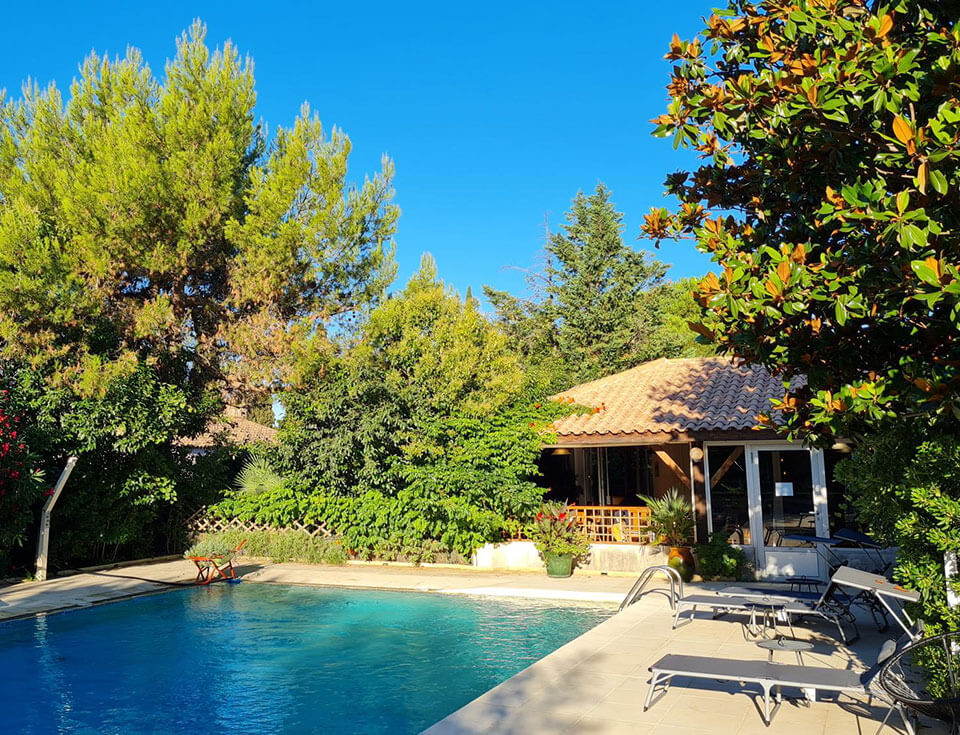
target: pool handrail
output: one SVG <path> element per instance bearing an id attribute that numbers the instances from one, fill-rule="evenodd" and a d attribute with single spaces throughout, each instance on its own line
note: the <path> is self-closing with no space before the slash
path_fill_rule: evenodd
<path id="1" fill-rule="evenodd" d="M 618 608 L 619 613 L 634 602 L 640 597 L 649 581 L 659 572 L 665 574 L 670 584 L 670 603 L 671 609 L 676 609 L 676 604 L 684 595 L 683 581 L 682 577 L 676 569 L 667 565 L 654 565 L 643 570 Z"/>

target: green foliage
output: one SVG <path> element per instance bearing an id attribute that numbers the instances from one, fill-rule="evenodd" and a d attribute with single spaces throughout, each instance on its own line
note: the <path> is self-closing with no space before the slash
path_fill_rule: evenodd
<path id="1" fill-rule="evenodd" d="M 262 453 L 254 452 L 248 457 L 236 479 L 236 486 L 242 492 L 248 495 L 256 495 L 262 493 L 275 493 L 283 488 L 284 480 L 274 469 L 269 459 Z"/>
<path id="2" fill-rule="evenodd" d="M 836 475 L 845 486 L 858 516 L 868 522 L 870 532 L 881 541 L 900 548 L 894 575 L 899 582 L 921 593 L 920 613 L 931 633 L 960 629 L 960 611 L 947 607 L 944 553 L 949 551 L 960 552 L 960 438 L 953 434 L 936 433 L 923 423 L 914 420 L 874 436 L 856 448 L 851 456 L 837 466 Z M 960 593 L 960 578 L 953 578 L 950 583 Z"/>
<path id="3" fill-rule="evenodd" d="M 269 559 L 276 563 L 292 561 L 317 564 L 342 564 L 348 559 L 339 540 L 312 536 L 296 530 L 250 532 L 232 530 L 205 535 L 184 554 L 201 556 L 226 555 L 244 541 L 243 554 L 252 557 Z"/>
<path id="4" fill-rule="evenodd" d="M 648 357 L 645 341 L 651 322 L 644 306 L 651 303 L 650 295 L 644 292 L 661 285 L 666 269 L 665 265 L 625 246 L 622 235 L 622 214 L 616 211 L 608 190 L 601 183 L 592 195 L 576 194 L 561 231 L 551 236 L 546 247 L 546 261 L 542 272 L 531 275 L 527 282 L 535 297 L 527 301 L 486 287 L 485 293 L 496 310 L 499 324 L 529 362 L 547 367 L 552 371 L 557 389 L 630 367 Z"/>
<path id="5" fill-rule="evenodd" d="M 350 141 L 339 129 L 327 133 L 306 106 L 290 128 L 275 128 L 268 139 L 254 117 L 255 92 L 252 67 L 230 43 L 215 51 L 204 45 L 205 28 L 198 21 L 181 39 L 161 78 L 155 76 L 135 49 L 116 60 L 90 55 L 65 100 L 58 89 L 27 85 L 20 100 L 0 97 L 0 362 L 24 412 L 24 430 L 46 476 L 55 478 L 71 453 L 81 458 L 58 506 L 50 557 L 54 565 L 169 552 L 183 544 L 182 519 L 228 485 L 231 457 L 216 452 L 195 462 L 176 446 L 179 438 L 197 435 L 222 407 L 222 396 L 262 406 L 272 388 L 289 388 L 318 354 L 331 349 L 328 330 L 342 330 L 380 298 L 395 272 L 390 242 L 399 210 L 391 203 L 392 164 L 385 158 L 381 173 L 354 187 L 346 178 Z M 0 503 L 0 536 L 22 541 L 35 504 L 16 502 L 17 518 L 4 518 Z"/>
<path id="6" fill-rule="evenodd" d="M 676 146 L 695 148 L 705 160 L 697 170 L 669 175 L 666 191 L 681 200 L 678 212 L 654 209 L 643 228 L 652 239 L 691 236 L 719 267 L 698 285 L 704 320 L 697 328 L 723 351 L 766 366 L 786 381 L 803 373 L 778 407 L 793 432 L 822 438 L 870 427 L 879 421 L 914 412 L 941 412 L 952 420 L 960 416 L 960 244 L 960 101 L 956 81 L 960 57 L 959 3 L 954 0 L 914 0 L 827 2 L 808 0 L 734 0 L 710 18 L 700 36 L 690 43 L 674 37 L 667 58 L 674 62 L 669 110 L 657 119 L 656 135 L 672 136 Z"/>
<path id="7" fill-rule="evenodd" d="M 588 554 L 590 543 L 585 534 L 579 530 L 575 515 L 566 504 L 556 503 L 545 503 L 527 529 L 527 533 L 542 557 L 548 554 L 571 555 L 575 560 L 583 560 Z"/>
<path id="8" fill-rule="evenodd" d="M 180 39 L 162 80 L 157 78 L 134 48 L 121 60 L 88 56 L 65 102 L 58 88 L 27 86 L 22 99 L 0 101 L 0 356 L 56 366 L 55 378 L 89 396 L 117 377 L 130 375 L 142 361 L 180 365 L 180 374 L 173 384 L 227 382 L 231 389 L 260 391 L 294 381 L 304 356 L 327 344 L 327 326 L 357 313 L 379 297 L 396 272 L 389 246 L 398 212 L 391 202 L 392 164 L 385 158 L 382 171 L 356 188 L 347 184 L 348 137 L 335 128 L 328 135 L 306 105 L 290 128 L 275 128 L 268 141 L 253 112 L 256 98 L 252 66 L 230 43 L 212 52 L 204 43 L 205 27 L 197 21 Z"/>
<path id="9" fill-rule="evenodd" d="M 182 553 L 184 558 L 197 557 L 227 558 L 232 556 L 236 547 L 228 544 L 225 539 L 223 533 L 218 533 L 214 534 L 202 534 L 199 540 L 194 543 Z"/>
<path id="10" fill-rule="evenodd" d="M 644 335 L 637 351 L 637 359 L 641 362 L 661 358 L 679 358 L 709 356 L 715 353 L 713 345 L 698 342 L 696 333 L 689 326 L 690 322 L 699 320 L 701 312 L 699 305 L 693 296 L 696 286 L 695 279 L 685 279 L 677 282 L 667 283 L 645 291 L 640 301 L 639 309 L 643 316 L 645 327 Z"/>
<path id="11" fill-rule="evenodd" d="M 687 499 L 678 488 L 672 488 L 659 498 L 640 496 L 650 510 L 650 522 L 651 530 L 660 538 L 664 539 L 669 546 L 683 546 L 687 544 L 692 536 L 695 524 L 692 507 Z"/>
<path id="12" fill-rule="evenodd" d="M 207 502 L 229 482 L 225 466 L 229 458 L 215 452 L 192 463 L 173 442 L 178 434 L 198 433 L 206 417 L 219 403 L 210 396 L 174 386 L 164 380 L 162 371 L 141 365 L 128 376 L 117 376 L 102 385 L 102 396 L 81 397 L 69 386 L 53 387 L 50 376 L 7 362 L 0 367 L 9 396 L 22 416 L 19 435 L 34 454 L 33 463 L 52 485 L 70 454 L 80 458 L 57 504 L 50 550 L 51 566 L 145 556 L 179 550 L 183 541 L 182 520 L 197 507 Z M 19 527 L 20 538 L 35 533 L 38 502 L 17 503 L 22 519 L 16 523 L 2 522 L 0 533 Z M 32 564 L 32 555 L 26 550 L 8 557 L 7 563 Z"/>
<path id="13" fill-rule="evenodd" d="M 712 534 L 708 543 L 695 545 L 694 549 L 698 570 L 705 579 L 712 579 L 721 577 L 740 580 L 745 572 L 747 561 L 745 552 L 739 547 L 730 545 L 727 540 L 729 535 L 722 531 L 717 531 Z"/>
<path id="14" fill-rule="evenodd" d="M 462 299 L 437 279 L 435 265 L 428 256 L 405 289 L 375 309 L 354 343 L 340 355 L 317 364 L 315 389 L 285 396 L 286 417 L 281 427 L 279 455 L 293 490 L 261 498 L 257 503 L 232 496 L 218 506 L 218 512 L 268 516 L 318 519 L 335 529 L 358 555 L 410 556 L 429 542 L 437 542 L 443 550 L 467 557 L 482 543 L 500 539 L 508 517 L 531 518 L 544 492 L 533 482 L 543 438 L 550 421 L 572 410 L 542 399 L 546 389 L 536 382 L 540 373 L 525 375 L 519 357 L 509 349 L 504 336 L 481 315 L 474 299 Z"/>

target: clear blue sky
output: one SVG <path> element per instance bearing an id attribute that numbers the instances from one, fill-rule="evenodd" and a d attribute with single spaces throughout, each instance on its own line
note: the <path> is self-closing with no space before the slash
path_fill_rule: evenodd
<path id="1" fill-rule="evenodd" d="M 377 169 L 382 152 L 395 159 L 397 202 L 403 210 L 396 236 L 400 283 L 414 271 L 424 250 L 433 252 L 443 277 L 463 292 L 469 284 L 477 296 L 483 283 L 520 293 L 523 275 L 507 266 L 530 267 L 543 245 L 545 215 L 556 229 L 575 192 L 606 182 L 626 220 L 626 240 L 637 248 L 650 248 L 636 239 L 644 212 L 661 203 L 664 174 L 693 163 L 691 155 L 673 150 L 670 141 L 651 138 L 649 120 L 664 111 L 670 66 L 663 58 L 673 32 L 690 38 L 717 0 L 545 2 L 340 2 L 228 3 L 163 1 L 158 2 L 18 3 L 4 10 L 7 32 L 0 47 L 0 85 L 15 97 L 28 75 L 43 85 L 53 79 L 65 90 L 89 51 L 122 55 L 129 44 L 139 48 L 157 73 L 175 50 L 175 38 L 196 16 L 208 23 L 208 44 L 218 45 L 229 38 L 254 59 L 260 117 L 272 127 L 289 125 L 305 100 L 318 112 L 325 125 L 342 127 L 355 145 L 350 172 L 357 177 Z M 689 243 L 666 244 L 657 256 L 672 265 L 672 278 L 703 274 L 710 262 Z"/>

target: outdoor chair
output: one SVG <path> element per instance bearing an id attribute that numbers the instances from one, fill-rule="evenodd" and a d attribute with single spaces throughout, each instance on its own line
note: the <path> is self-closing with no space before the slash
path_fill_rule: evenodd
<path id="1" fill-rule="evenodd" d="M 769 724 L 783 700 L 782 687 L 791 687 L 812 691 L 814 699 L 819 691 L 867 695 L 889 704 L 890 708 L 877 733 L 885 727 L 891 711 L 897 709 L 909 734 L 914 735 L 914 729 L 900 703 L 886 695 L 875 683 L 883 665 L 897 650 L 896 642 L 889 640 L 882 646 L 875 666 L 861 673 L 849 670 L 782 664 L 756 660 L 752 661 L 670 654 L 663 657 L 649 668 L 651 675 L 650 686 L 644 707 L 645 711 L 652 705 L 657 687 L 662 685 L 664 697 L 671 681 L 675 676 L 730 682 L 739 682 L 742 686 L 748 683 L 757 685 L 762 689 L 764 706 L 763 715 L 765 723 Z"/>
<path id="2" fill-rule="evenodd" d="M 892 699 L 907 708 L 941 721 L 950 727 L 950 735 L 960 735 L 960 630 L 926 638 L 916 642 L 896 653 L 882 668 L 879 677 L 879 684 Z"/>
<path id="3" fill-rule="evenodd" d="M 198 570 L 194 584 L 206 586 L 219 577 L 225 581 L 235 580 L 234 560 L 240 553 L 247 540 L 243 539 L 237 547 L 222 555 L 202 556 L 192 556 L 186 557 L 193 561 Z"/>

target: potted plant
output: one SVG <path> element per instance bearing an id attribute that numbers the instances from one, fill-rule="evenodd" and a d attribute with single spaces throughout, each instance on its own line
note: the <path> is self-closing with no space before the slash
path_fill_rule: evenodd
<path id="1" fill-rule="evenodd" d="M 679 572 L 684 580 L 688 582 L 692 579 L 695 562 L 689 543 L 695 524 L 691 505 L 677 488 L 672 488 L 660 498 L 641 497 L 650 509 L 650 522 L 651 528 L 660 540 L 670 546 L 668 564 Z"/>
<path id="2" fill-rule="evenodd" d="M 548 577 L 568 577 L 572 575 L 573 563 L 586 555 L 589 549 L 589 541 L 585 535 L 577 529 L 576 519 L 565 503 L 546 503 L 537 515 L 529 531 L 529 536 L 544 560 Z"/>

